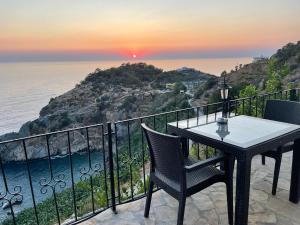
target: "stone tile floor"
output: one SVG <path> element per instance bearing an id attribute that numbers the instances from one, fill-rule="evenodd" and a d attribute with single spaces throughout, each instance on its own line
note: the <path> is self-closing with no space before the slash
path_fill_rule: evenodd
<path id="1" fill-rule="evenodd" d="M 290 174 L 292 153 L 284 154 L 278 187 L 278 191 L 276 196 L 271 196 L 271 188 L 273 176 L 274 163 L 273 159 L 267 158 L 266 166 L 261 165 L 261 160 L 260 155 L 254 158 L 252 164 L 251 189 L 250 197 L 249 218 L 249 225 L 257 224 L 262 225 L 270 224 L 283 225 L 300 225 L 300 203 L 297 205 L 288 201 L 289 194 Z M 118 206 L 116 216 L 110 209 L 81 224 L 90 225 L 168 225 L 172 225 L 176 224 L 178 204 L 177 201 L 162 191 L 158 191 L 153 195 L 149 218 L 143 218 L 145 198 L 134 202 Z M 226 193 L 224 184 L 217 184 L 205 190 L 188 198 L 185 213 L 184 225 L 219 225 L 228 224 L 227 219 Z"/>

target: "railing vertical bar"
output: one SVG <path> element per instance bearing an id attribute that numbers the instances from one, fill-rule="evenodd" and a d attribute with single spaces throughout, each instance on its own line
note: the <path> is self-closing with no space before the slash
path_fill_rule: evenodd
<path id="1" fill-rule="evenodd" d="M 51 157 L 50 150 L 49 139 L 49 135 L 46 135 L 47 152 L 48 156 L 48 164 L 50 172 L 51 180 L 53 180 L 54 179 L 52 167 Z M 53 187 L 52 188 L 53 194 L 55 206 L 58 222 L 59 225 L 61 224 L 60 219 L 59 211 L 58 209 L 57 198 L 55 190 L 55 186 Z"/>
<path id="2" fill-rule="evenodd" d="M 144 139 L 143 130 L 141 126 L 141 135 L 142 151 L 142 155 L 143 171 L 143 178 L 144 186 L 143 184 L 144 188 L 144 194 L 146 194 L 146 176 L 145 172 L 146 174 L 145 167 L 145 148 Z M 142 124 L 143 123 L 143 119 L 140 119 L 140 123 Z"/>
<path id="3" fill-rule="evenodd" d="M 111 193 L 112 209 L 115 214 L 116 212 L 115 193 L 114 173 L 113 156 L 112 138 L 112 133 L 111 124 L 109 121 L 107 124 L 108 142 L 108 153 L 109 161 L 110 179 L 110 189 Z"/>
<path id="4" fill-rule="evenodd" d="M 244 116 L 245 112 L 245 100 L 243 98 L 242 103 L 242 113 Z"/>
<path id="5" fill-rule="evenodd" d="M 235 116 L 237 116 L 238 108 L 238 102 L 239 101 L 235 100 Z"/>
<path id="6" fill-rule="evenodd" d="M 29 160 L 28 158 L 26 145 L 25 140 L 22 141 L 24 152 L 25 157 L 26 165 L 28 176 L 30 187 L 30 189 L 32 197 L 34 209 L 36 220 L 37 224 L 39 224 L 38 212 L 37 211 L 35 197 L 33 189 L 33 187 L 31 173 L 28 160 Z"/>
<path id="7" fill-rule="evenodd" d="M 71 149 L 70 133 L 68 130 L 67 134 L 68 144 L 68 154 L 70 166 L 71 179 L 72 191 L 73 202 L 74 212 L 75 220 L 76 222 L 78 218 L 77 217 L 77 208 L 76 199 L 75 186 L 73 170 L 73 165 Z"/>
<path id="8" fill-rule="evenodd" d="M 257 118 L 258 115 L 258 103 L 259 99 L 258 96 L 255 96 L 255 101 L 256 99 L 255 104 L 255 114 Z"/>
<path id="9" fill-rule="evenodd" d="M 248 112 L 251 117 L 252 115 L 252 99 L 250 96 L 249 101 L 249 112 Z"/>
<path id="10" fill-rule="evenodd" d="M 105 126 L 101 125 L 102 141 L 102 148 L 103 152 L 102 157 L 103 155 L 103 160 L 104 176 L 104 183 L 105 187 L 106 201 L 107 207 L 109 207 L 109 200 L 108 193 L 107 176 L 106 162 L 105 143 L 105 134 L 104 127 Z"/>
<path id="11" fill-rule="evenodd" d="M 91 157 L 90 148 L 89 133 L 88 128 L 86 128 L 87 141 L 88 157 L 89 170 L 92 170 L 92 166 Z M 95 213 L 95 209 L 94 196 L 94 192 L 93 183 L 92 174 L 89 176 L 90 180 L 91 191 L 92 205 L 92 209 L 93 213 Z"/>
<path id="12" fill-rule="evenodd" d="M 121 202 L 121 198 L 120 181 L 120 172 L 119 159 L 118 142 L 118 132 L 117 125 L 115 122 L 114 126 L 115 134 L 115 144 L 116 154 L 116 158 L 117 174 L 117 178 L 118 188 L 117 186 L 118 192 L 118 200 L 120 204 Z"/>
<path id="13" fill-rule="evenodd" d="M 199 107 L 197 107 L 197 126 L 199 123 Z"/>
<path id="14" fill-rule="evenodd" d="M 261 107 L 263 108 L 261 108 L 262 116 L 264 116 L 265 100 L 265 96 L 262 96 L 262 103 Z"/>
<path id="15" fill-rule="evenodd" d="M 167 127 L 168 121 L 168 114 L 165 114 L 165 131 L 167 134 L 168 130 L 168 125 Z"/>
<path id="16" fill-rule="evenodd" d="M 131 193 L 131 197 L 132 201 L 134 199 L 133 186 L 133 182 L 132 165 L 132 157 L 131 152 L 132 154 L 131 149 L 131 140 L 130 129 L 130 125 L 129 121 L 127 121 L 127 125 L 128 141 L 128 149 L 130 164 L 129 162 L 130 176 L 130 185 Z M 155 128 L 155 118 L 154 120 L 154 130 Z"/>
<path id="17" fill-rule="evenodd" d="M 206 123 L 208 123 L 208 115 L 209 105 L 207 105 L 206 108 Z"/>
<path id="18" fill-rule="evenodd" d="M 187 128 L 189 128 L 189 118 L 190 120 L 189 115 L 189 109 L 187 109 Z"/>
<path id="19" fill-rule="evenodd" d="M 176 116 L 177 128 L 178 126 L 179 114 L 178 116 L 179 112 L 177 110 L 176 112 Z"/>

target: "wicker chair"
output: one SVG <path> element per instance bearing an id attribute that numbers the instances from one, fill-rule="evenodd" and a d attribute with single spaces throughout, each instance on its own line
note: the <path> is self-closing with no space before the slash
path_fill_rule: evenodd
<path id="1" fill-rule="evenodd" d="M 183 225 L 186 198 L 218 182 L 224 182 L 226 185 L 227 193 L 228 215 L 229 224 L 233 224 L 233 177 L 232 179 L 234 160 L 229 156 L 219 156 L 200 161 L 195 160 L 189 157 L 185 158 L 180 137 L 168 135 L 157 132 L 142 124 L 148 144 L 151 158 L 150 181 L 146 202 L 144 216 L 148 218 L 153 190 L 154 183 L 155 184 L 179 201 L 179 207 L 178 212 L 177 225 Z M 216 168 L 215 163 L 224 162 L 225 171 L 222 171 Z"/>
<path id="2" fill-rule="evenodd" d="M 291 101 L 281 100 L 267 100 L 266 106 L 264 114 L 264 118 L 266 119 L 289 123 L 296 124 L 300 125 L 300 103 Z M 265 157 L 270 157 L 275 159 L 275 165 L 273 181 L 272 190 L 272 195 L 276 195 L 278 181 L 281 163 L 282 158 L 282 154 L 293 150 L 293 142 L 290 142 L 286 144 L 277 149 L 273 149 L 269 151 L 262 154 L 262 164 L 265 165 Z"/>

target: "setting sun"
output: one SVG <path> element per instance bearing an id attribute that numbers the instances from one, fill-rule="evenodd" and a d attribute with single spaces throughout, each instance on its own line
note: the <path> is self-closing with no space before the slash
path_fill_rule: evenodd
<path id="1" fill-rule="evenodd" d="M 137 56 L 138 55 L 134 54 L 133 53 L 132 58 L 136 58 Z"/>

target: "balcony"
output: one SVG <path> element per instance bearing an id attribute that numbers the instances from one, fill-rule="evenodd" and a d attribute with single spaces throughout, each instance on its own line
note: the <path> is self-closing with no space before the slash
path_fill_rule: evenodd
<path id="1" fill-rule="evenodd" d="M 174 224 L 176 219 L 177 203 L 160 190 L 155 193 L 149 219 L 143 219 L 144 197 L 148 186 L 149 164 L 149 155 L 145 139 L 139 123 L 146 123 L 154 129 L 163 132 L 167 132 L 167 123 L 197 117 L 197 123 L 205 123 L 216 120 L 222 109 L 223 103 L 219 102 L 202 106 L 120 121 L 106 123 L 43 134 L 25 138 L 1 142 L 0 151 L 9 154 L 16 154 L 24 161 L 16 163 L 6 163 L 4 159 L 0 159 L 0 221 L 2 225 L 15 224 L 115 224 Z M 261 165 L 260 156 L 253 159 L 249 224 L 298 224 L 300 219 L 300 206 L 289 202 L 288 197 L 290 177 L 291 154 L 285 154 L 283 160 L 279 183 L 279 188 L 276 196 L 271 196 L 271 187 L 274 165 L 273 160 L 268 160 L 265 166 Z M 227 224 L 225 193 L 221 184 L 214 186 L 188 199 L 185 218 L 185 224 Z M 228 101 L 228 108 L 230 116 L 244 114 L 257 117 L 261 116 L 267 99 L 286 99 L 299 100 L 300 89 L 294 89 L 284 91 Z M 201 160 L 213 156 L 219 150 L 189 141 L 190 154 Z M 57 149 L 64 154 L 57 155 Z M 36 155 L 43 159 L 36 160 Z"/>

